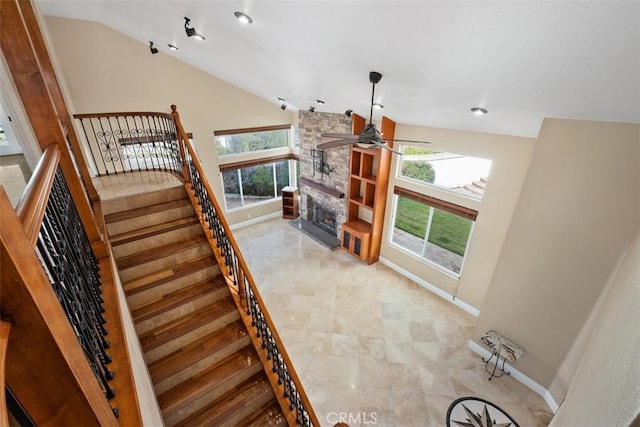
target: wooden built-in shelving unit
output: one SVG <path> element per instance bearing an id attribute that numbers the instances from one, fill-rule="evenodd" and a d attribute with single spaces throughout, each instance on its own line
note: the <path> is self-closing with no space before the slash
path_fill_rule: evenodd
<path id="1" fill-rule="evenodd" d="M 294 219 L 299 216 L 298 199 L 298 188 L 288 186 L 283 188 L 281 192 L 282 199 L 282 203 L 283 219 Z"/>
<path id="2" fill-rule="evenodd" d="M 390 170 L 391 152 L 382 148 L 368 149 L 354 145 L 351 149 L 348 197 L 347 202 L 347 221 L 342 225 L 341 240 L 341 248 L 361 260 L 366 260 L 370 265 L 379 259 Z M 393 138 L 395 131 L 395 123 L 388 118 L 382 117 L 381 131 L 386 137 Z M 353 134 L 359 134 L 365 126 L 365 119 L 360 116 L 353 114 Z"/>

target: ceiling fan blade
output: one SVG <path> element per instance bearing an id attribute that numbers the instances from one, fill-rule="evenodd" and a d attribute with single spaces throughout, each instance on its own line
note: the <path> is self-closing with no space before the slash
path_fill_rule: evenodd
<path id="1" fill-rule="evenodd" d="M 380 147 L 388 151 L 390 151 L 397 154 L 401 155 L 404 153 L 395 150 L 385 144 L 383 144 L 373 141 L 371 141 L 371 147 Z"/>
<path id="2" fill-rule="evenodd" d="M 399 142 L 416 143 L 427 144 L 431 144 L 431 142 L 430 141 L 410 140 L 403 139 L 381 138 L 385 141 L 392 142 Z"/>
<path id="3" fill-rule="evenodd" d="M 324 149 L 336 147 L 345 145 L 349 145 L 357 143 L 357 140 L 349 139 L 341 139 L 337 140 L 329 141 L 317 144 L 317 148 L 320 149 Z"/>
<path id="4" fill-rule="evenodd" d="M 357 139 L 358 135 L 349 134 L 331 133 L 324 133 L 320 135 L 322 136 L 321 137 L 335 138 L 342 139 Z"/>

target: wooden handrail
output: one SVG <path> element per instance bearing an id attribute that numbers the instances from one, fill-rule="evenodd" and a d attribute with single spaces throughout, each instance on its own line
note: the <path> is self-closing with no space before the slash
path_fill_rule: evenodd
<path id="1" fill-rule="evenodd" d="M 106 113 L 92 113 L 74 114 L 73 117 L 77 119 L 92 118 L 110 117 L 129 116 L 154 116 L 172 119 L 172 115 L 170 113 L 154 112 L 108 112 Z"/>
<path id="2" fill-rule="evenodd" d="M 176 128 L 178 133 L 178 139 L 182 141 L 188 152 L 207 192 L 217 214 L 224 231 L 237 259 L 241 274 L 244 274 L 253 294 L 262 310 L 265 320 L 271 331 L 272 336 L 289 371 L 293 383 L 295 384 L 296 388 L 314 426 L 319 426 L 321 425 L 312 407 L 291 360 L 285 349 L 284 344 L 275 327 L 275 324 L 268 311 L 246 262 L 232 233 L 229 225 L 210 185 L 208 181 L 196 154 L 188 139 L 180 120 L 176 105 L 171 105 L 172 115 L 176 124 Z M 184 168 L 186 169 L 186 158 L 182 150 L 182 144 L 180 144 Z M 187 185 L 188 175 L 185 171 L 185 185 Z M 278 397 L 278 401 L 282 404 L 282 400 Z M 272 375 L 268 376 L 272 381 Z"/>
<path id="3" fill-rule="evenodd" d="M 57 145 L 53 144 L 48 146 L 43 155 L 40 159 L 34 171 L 16 208 L 16 212 L 23 225 L 25 232 L 32 246 L 35 247 L 53 183 L 60 159 L 60 151 Z"/>
<path id="4" fill-rule="evenodd" d="M 6 355 L 7 353 L 11 323 L 1 320 L 0 321 L 0 427 L 9 427 L 8 413 L 5 392 L 6 381 L 5 374 Z"/>

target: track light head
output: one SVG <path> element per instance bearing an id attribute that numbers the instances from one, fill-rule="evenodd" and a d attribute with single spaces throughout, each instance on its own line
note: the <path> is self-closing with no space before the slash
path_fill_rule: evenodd
<path id="1" fill-rule="evenodd" d="M 282 111 L 286 110 L 287 106 L 285 103 L 282 103 L 280 107 Z"/>
<path id="2" fill-rule="evenodd" d="M 352 117 L 351 116 L 353 112 L 353 110 L 349 109 L 347 109 L 344 114 L 348 117 Z"/>
<path id="3" fill-rule="evenodd" d="M 185 17 L 185 26 L 184 24 L 186 35 L 189 37 L 193 37 L 199 40 L 205 40 L 205 37 L 200 34 L 192 27 L 190 27 L 190 19 L 187 17 Z"/>
<path id="4" fill-rule="evenodd" d="M 315 111 L 315 107 L 311 106 L 309 108 L 309 112 L 314 113 Z"/>
<path id="5" fill-rule="evenodd" d="M 149 41 L 149 47 L 151 54 L 156 54 L 160 51 L 155 47 L 154 48 L 154 43 L 151 41 Z"/>

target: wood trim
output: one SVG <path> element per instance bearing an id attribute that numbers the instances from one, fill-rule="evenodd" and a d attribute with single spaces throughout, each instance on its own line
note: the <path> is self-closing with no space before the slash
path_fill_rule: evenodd
<path id="1" fill-rule="evenodd" d="M 219 130 L 214 130 L 214 136 L 219 136 L 240 134 L 260 132 L 269 131 L 280 130 L 291 129 L 292 124 L 283 124 L 281 125 L 276 125 L 260 127 L 244 128 L 239 129 Z"/>
<path id="2" fill-rule="evenodd" d="M 222 172 L 260 165 L 273 163 L 278 161 L 287 160 L 299 160 L 299 155 L 292 153 L 282 155 L 266 157 L 256 159 L 234 162 L 227 163 L 219 165 L 220 172 Z"/>
<path id="3" fill-rule="evenodd" d="M 300 178 L 300 182 L 308 186 L 317 190 L 325 193 L 337 198 L 341 199 L 345 197 L 345 193 L 338 190 L 327 187 L 320 183 L 305 177 L 301 176 Z"/>
<path id="4" fill-rule="evenodd" d="M 478 215 L 478 211 L 433 197 L 407 189 L 396 186 L 394 188 L 394 194 L 416 201 L 426 204 L 430 206 L 461 217 L 475 221 Z"/>
<path id="5" fill-rule="evenodd" d="M 0 320 L 0 427 L 9 427 L 8 411 L 5 392 L 6 380 L 5 372 L 6 356 L 8 348 L 11 325 L 10 323 L 2 320 Z"/>

